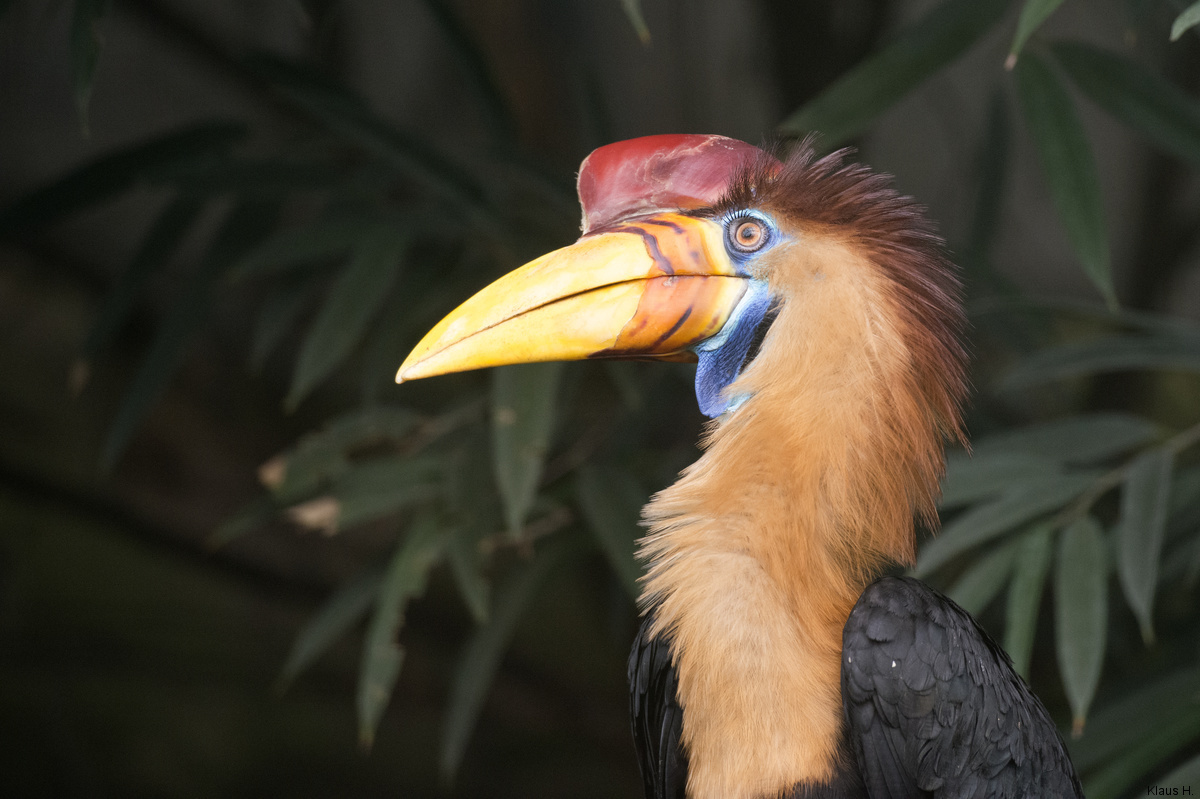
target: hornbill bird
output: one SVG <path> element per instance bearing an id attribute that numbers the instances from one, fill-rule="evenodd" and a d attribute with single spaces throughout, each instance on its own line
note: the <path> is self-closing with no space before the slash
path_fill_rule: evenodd
<path id="1" fill-rule="evenodd" d="M 701 411 L 711 418 L 700 459 L 646 505 L 640 555 L 648 565 L 640 601 L 645 617 L 628 662 L 633 730 L 647 797 L 706 799 L 773 797 L 1082 797 L 1080 786 L 1053 722 L 1001 650 L 963 609 L 914 579 L 876 576 L 890 564 L 914 561 L 914 520 L 934 523 L 946 439 L 963 440 L 959 409 L 966 393 L 960 284 L 923 209 L 894 190 L 888 180 L 835 154 L 818 158 L 807 141 L 783 161 L 752 145 L 720 136 L 665 135 L 601 146 L 583 162 L 578 178 L 583 237 L 506 275 L 470 298 L 432 329 L 400 366 L 397 381 L 501 364 L 589 358 L 696 360 L 695 390 Z"/>

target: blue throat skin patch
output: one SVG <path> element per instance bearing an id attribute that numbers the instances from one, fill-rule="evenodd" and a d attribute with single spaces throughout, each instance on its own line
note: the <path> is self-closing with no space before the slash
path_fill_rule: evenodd
<path id="1" fill-rule="evenodd" d="M 760 326 L 771 308 L 774 301 L 765 281 L 752 279 L 747 291 L 730 318 L 717 335 L 693 347 L 699 359 L 695 381 L 695 391 L 700 410 L 708 417 L 715 418 L 741 404 L 747 397 L 730 397 L 725 395 L 725 390 L 741 373 Z"/>

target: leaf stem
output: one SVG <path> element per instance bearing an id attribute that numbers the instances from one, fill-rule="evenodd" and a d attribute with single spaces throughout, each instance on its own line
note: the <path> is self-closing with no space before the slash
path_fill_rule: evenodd
<path id="1" fill-rule="evenodd" d="M 1056 529 L 1060 529 L 1084 517 L 1101 497 L 1124 482 L 1132 466 L 1133 458 L 1097 478 L 1090 488 L 1066 508 L 1051 519 L 1052 526 Z M 1177 455 L 1200 441 L 1200 422 L 1168 438 L 1159 447 Z"/>

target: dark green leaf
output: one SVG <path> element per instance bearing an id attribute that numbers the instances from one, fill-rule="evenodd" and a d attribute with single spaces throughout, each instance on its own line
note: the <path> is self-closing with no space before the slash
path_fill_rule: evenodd
<path id="1" fill-rule="evenodd" d="M 399 455 L 379 458 L 351 465 L 336 477 L 330 496 L 336 503 L 332 529 L 323 523 L 319 526 L 329 531 L 343 530 L 396 513 L 436 497 L 440 491 L 440 476 L 444 465 L 441 459 L 433 456 L 419 457 Z M 292 517 L 304 525 L 303 513 L 291 512 Z"/>
<path id="2" fill-rule="evenodd" d="M 82 349 L 85 360 L 92 360 L 109 345 L 152 275 L 167 265 L 178 249 L 184 236 L 202 209 L 203 204 L 198 198 L 181 195 L 168 204 L 153 223 L 127 267 L 104 300 Z"/>
<path id="3" fill-rule="evenodd" d="M 259 472 L 279 503 L 290 503 L 310 495 L 327 481 L 344 473 L 350 467 L 349 454 L 352 450 L 388 442 L 399 442 L 412 432 L 421 419 L 417 414 L 405 408 L 392 406 L 377 406 L 344 414 L 327 423 L 322 430 L 306 435 L 293 449 L 269 461 Z"/>
<path id="4" fill-rule="evenodd" d="M 403 255 L 410 239 L 405 231 L 382 226 L 362 240 L 350 261 L 332 285 L 323 304 L 302 343 L 286 404 L 292 410 L 346 358 L 359 341 L 374 315 L 387 296 L 399 272 Z"/>
<path id="5" fill-rule="evenodd" d="M 470 442 L 448 460 L 443 474 L 445 503 L 452 513 L 454 532 L 450 542 L 450 561 L 459 591 L 477 623 L 483 624 L 489 615 L 490 585 L 484 574 L 485 559 L 480 547 L 481 540 L 502 528 L 498 499 L 492 487 L 491 465 L 486 446 L 480 441 L 485 433 L 482 425 L 474 425 L 466 431 Z"/>
<path id="6" fill-rule="evenodd" d="M 100 28 L 101 22 L 108 10 L 109 0 L 76 0 L 71 27 L 71 60 L 74 95 L 85 133 L 88 129 L 88 111 L 95 71 L 99 59 L 102 36 Z"/>
<path id="7" fill-rule="evenodd" d="M 262 497 L 246 504 L 230 517 L 220 523 L 206 540 L 205 544 L 211 549 L 217 549 L 263 526 L 278 513 L 278 507 L 268 498 Z"/>
<path id="8" fill-rule="evenodd" d="M 1002 18 L 1009 0 L 947 0 L 899 35 L 881 51 L 859 64 L 782 123 L 777 130 L 784 135 L 804 135 L 811 131 L 823 133 L 822 144 L 832 147 L 860 134 L 881 114 L 936 72 L 953 61 Z"/>
<path id="9" fill-rule="evenodd" d="M 182 166 L 213 162 L 246 135 L 246 127 L 240 123 L 208 122 L 193 125 L 105 155 L 74 170 L 58 180 L 19 199 L 0 214 L 0 234 L 22 233 L 123 193 L 142 181 L 155 182 L 169 177 Z"/>
<path id="10" fill-rule="evenodd" d="M 367 630 L 357 692 L 357 708 L 360 744 L 368 749 L 373 745 L 375 734 L 399 674 L 404 654 L 396 639 L 403 624 L 405 607 L 410 599 L 419 596 L 424 592 L 429 572 L 441 556 L 443 540 L 433 515 L 424 515 L 413 521 L 402 544 L 397 547 L 380 585 L 375 610 Z"/>
<path id="11" fill-rule="evenodd" d="M 1018 547 L 1008 597 L 1004 647 L 1012 660 L 1014 668 L 1022 677 L 1029 678 L 1029 666 L 1038 616 L 1045 579 L 1052 557 L 1052 528 L 1044 524 L 1036 526 L 1021 538 Z"/>
<path id="12" fill-rule="evenodd" d="M 1200 669 L 1185 669 L 1136 687 L 1115 702 L 1098 709 L 1089 720 L 1083 735 L 1070 743 L 1071 758 L 1080 774 L 1091 772 L 1133 748 L 1138 742 L 1147 738 L 1164 723 L 1173 723 L 1178 716 L 1198 714 L 1194 706 L 1200 701 Z"/>
<path id="13" fill-rule="evenodd" d="M 1076 416 L 1050 422 L 1032 425 L 981 439 L 973 444 L 974 457 L 986 463 L 992 458 L 1008 453 L 1024 453 L 1066 464 L 1089 464 L 1103 461 L 1153 441 L 1161 432 L 1154 423 L 1132 415 L 1113 413 L 1096 413 Z"/>
<path id="14" fill-rule="evenodd" d="M 1089 488 L 1097 476 L 1093 474 L 1063 474 L 1015 485 L 997 500 L 978 505 L 959 515 L 935 538 L 927 542 L 921 550 L 914 573 L 919 577 L 926 576 L 959 555 L 991 540 L 1010 530 L 1049 512 L 1059 509 Z"/>
<path id="15" fill-rule="evenodd" d="M 1163 78 L 1137 63 L 1100 48 L 1078 42 L 1059 42 L 1054 45 L 1053 54 L 1074 82 L 1092 101 L 1163 149 L 1195 164 L 1200 164 L 1200 102 Z"/>
<path id="16" fill-rule="evenodd" d="M 507 103 L 483 52 L 475 38 L 446 0 L 425 0 L 427 5 L 449 40 L 482 100 L 494 135 L 502 141 L 512 141 L 516 134 L 516 127 Z"/>
<path id="17" fill-rule="evenodd" d="M 1019 16 L 1013 42 L 1011 46 L 1009 60 L 1006 65 L 1011 69 L 1028 39 L 1033 33 L 1061 4 L 1063 0 L 1025 0 Z"/>
<path id="18" fill-rule="evenodd" d="M 274 57 L 263 55 L 250 60 L 249 66 L 276 89 L 285 101 L 317 120 L 338 136 L 448 199 L 479 207 L 484 193 L 473 177 L 416 136 L 400 131 L 373 112 L 360 97 L 336 80 L 309 67 Z"/>
<path id="19" fill-rule="evenodd" d="M 947 593 L 949 597 L 974 617 L 980 614 L 991 602 L 1008 580 L 1012 572 L 1018 542 L 1012 541 L 1002 545 L 978 560 L 963 574 Z"/>
<path id="20" fill-rule="evenodd" d="M 310 265 L 348 252 L 365 239 L 380 232 L 380 220 L 360 217 L 336 217 L 282 230 L 268 238 L 236 263 L 230 271 L 230 280 L 240 280 L 272 274 L 294 267 Z"/>
<path id="21" fill-rule="evenodd" d="M 257 372 L 295 324 L 307 306 L 317 288 L 320 275 L 312 273 L 302 276 L 279 280 L 271 288 L 261 307 L 252 337 L 249 360 L 249 365 Z"/>
<path id="22" fill-rule="evenodd" d="M 1170 41 L 1177 41 L 1186 31 L 1200 23 L 1200 2 L 1196 2 L 1180 13 L 1173 23 L 1170 35 Z"/>
<path id="23" fill-rule="evenodd" d="M 492 417 L 493 471 L 503 504 L 506 524 L 511 535 L 518 535 L 533 503 L 554 424 L 556 400 L 562 369 L 562 363 L 537 363 L 503 367 L 492 371 Z"/>
<path id="24" fill-rule="evenodd" d="M 942 495 L 938 506 L 944 511 L 998 495 L 1015 484 L 1035 481 L 1058 474 L 1061 470 L 1060 464 L 1044 456 L 1017 451 L 1005 451 L 999 448 L 972 455 L 956 454 L 947 459 L 947 470 L 942 482 Z"/>
<path id="25" fill-rule="evenodd" d="M 184 357 L 190 337 L 202 323 L 208 309 L 213 284 L 230 262 L 258 240 L 274 224 L 279 208 L 279 203 L 251 201 L 235 205 L 214 237 L 201 264 L 189 277 L 154 340 L 131 385 L 122 400 L 103 447 L 101 462 L 105 469 L 111 468 L 120 456 L 141 419 L 163 390 Z"/>
<path id="26" fill-rule="evenodd" d="M 1099 524 L 1090 516 L 1067 526 L 1060 538 L 1055 586 L 1056 646 L 1060 671 L 1073 714 L 1073 729 L 1076 735 L 1082 732 L 1089 707 L 1095 694 L 1102 668 L 1107 630 L 1107 581 L 1108 567 L 1107 546 Z"/>
<path id="27" fill-rule="evenodd" d="M 586 465 L 578 471 L 576 487 L 577 499 L 584 518 L 617 575 L 632 599 L 636 600 L 639 593 L 638 581 L 642 571 L 634 556 L 635 542 L 641 533 L 638 523 L 642 506 L 649 499 L 627 472 Z"/>
<path id="28" fill-rule="evenodd" d="M 1200 343 L 1188 339 L 1124 335 L 1118 335 L 1081 343 L 1070 344 L 1041 351 L 1025 359 L 1002 380 L 1001 387 L 1006 390 L 1018 390 L 1050 381 L 1107 372 L 1161 369 L 1200 372 Z"/>
<path id="29" fill-rule="evenodd" d="M 650 32 L 643 15 L 640 0 L 620 0 L 621 4 L 630 23 L 643 46 L 648 46 L 651 41 L 651 37 Z"/>
<path id="30" fill-rule="evenodd" d="M 1190 791 L 1187 795 L 1194 795 L 1194 788 L 1200 784 L 1200 755 L 1197 755 L 1158 780 L 1157 784 L 1161 785 L 1167 789 L 1170 795 L 1184 795 L 1182 792 L 1185 787 Z M 1200 2 L 1196 7 L 1198 11 L 1196 20 L 1200 21 Z"/>
<path id="31" fill-rule="evenodd" d="M 371 331 L 366 335 L 363 346 L 361 389 L 364 405 L 377 402 L 395 388 L 395 380 L 398 364 L 398 357 L 411 348 L 418 332 L 414 330 L 414 324 L 420 324 L 421 317 L 413 310 L 413 298 L 417 291 L 409 286 L 407 280 L 403 290 L 392 292 L 378 313 Z M 427 268 L 423 263 L 421 268 Z"/>
<path id="32" fill-rule="evenodd" d="M 1162 448 L 1148 451 L 1132 461 L 1122 491 L 1120 516 L 1117 527 L 1117 571 L 1125 596 L 1139 623 L 1143 638 L 1148 645 L 1153 641 L 1153 599 L 1158 580 L 1159 563 L 1167 520 L 1174 454 L 1169 450 Z"/>
<path id="33" fill-rule="evenodd" d="M 477 624 L 483 624 L 488 620 L 491 591 L 491 585 L 484 573 L 484 559 L 479 547 L 479 540 L 473 528 L 464 525 L 456 528 L 450 540 L 448 553 L 453 575 L 465 604 Z"/>
<path id="34" fill-rule="evenodd" d="M 1026 123 L 1033 139 L 1050 193 L 1071 242 L 1088 275 L 1110 306 L 1117 306 L 1110 272 L 1110 255 L 1097 169 L 1086 133 L 1075 111 L 1071 97 L 1047 64 L 1034 53 L 1028 53 L 1019 62 L 1014 72 Z"/>
<path id="35" fill-rule="evenodd" d="M 964 255 L 965 265 L 975 267 L 985 262 L 1000 226 L 1008 166 L 1011 155 L 1010 113 L 1004 92 L 998 88 L 994 92 L 988 117 L 986 130 L 978 157 L 979 180 L 968 243 Z M 995 275 L 988 274 L 994 281 Z"/>
<path id="36" fill-rule="evenodd" d="M 1140 332 L 1200 341 L 1200 326 L 1186 319 L 1126 308 L 1113 309 L 1089 300 L 1057 297 L 1045 298 L 1021 296 L 1011 296 L 974 303 L 970 311 L 971 315 L 997 314 L 1008 314 L 1016 312 L 1037 311 L 1052 314 L 1073 314 L 1110 325 L 1130 328 Z"/>
<path id="37" fill-rule="evenodd" d="M 346 173 L 343 167 L 317 162 L 268 158 L 260 159 L 231 158 L 196 169 L 180 168 L 176 181 L 181 190 L 197 193 L 219 194 L 232 193 L 247 195 L 274 195 L 331 188 L 344 180 Z"/>
<path id="38" fill-rule="evenodd" d="M 440 770 L 445 782 L 449 783 L 457 770 L 487 694 L 504 653 L 525 610 L 550 573 L 559 567 L 572 551 L 571 545 L 559 539 L 540 548 L 533 558 L 513 571 L 499 588 L 494 607 L 487 623 L 477 629 L 465 646 L 454 675 L 443 730 L 440 759 Z"/>
<path id="39" fill-rule="evenodd" d="M 342 636 L 346 634 L 367 612 L 375 601 L 383 579 L 383 574 L 375 569 L 360 575 L 343 586 L 330 597 L 316 614 L 306 622 L 297 635 L 283 667 L 279 682 L 279 690 L 286 689 L 305 670 L 310 666 Z"/>
<path id="40" fill-rule="evenodd" d="M 1085 792 L 1089 799 L 1117 799 L 1128 794 L 1131 788 L 1141 789 L 1147 775 L 1186 746 L 1195 743 L 1200 736 L 1200 702 L 1195 694 L 1178 698 L 1179 705 L 1190 711 L 1186 714 L 1173 715 L 1169 720 L 1161 719 L 1145 738 L 1135 741 L 1129 750 L 1119 753 L 1114 759 L 1085 781 Z M 1155 784 L 1162 785 L 1157 779 Z"/>

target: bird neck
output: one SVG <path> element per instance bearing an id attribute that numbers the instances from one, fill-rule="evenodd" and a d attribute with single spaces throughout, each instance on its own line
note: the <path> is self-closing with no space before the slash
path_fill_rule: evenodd
<path id="1" fill-rule="evenodd" d="M 772 797 L 796 785 L 831 781 L 839 765 L 842 719 L 840 661 L 842 628 L 861 591 L 886 562 L 913 559 L 913 513 L 930 512 L 941 464 L 941 437 L 913 376 L 908 351 L 886 288 L 861 277 L 854 252 L 835 246 L 816 261 L 792 263 L 781 311 L 753 363 L 729 390 L 751 398 L 710 428 L 702 457 L 645 508 L 650 531 L 640 554 L 649 562 L 643 602 L 654 609 L 657 633 L 671 636 L 683 716 L 683 741 L 689 756 L 689 797 Z M 817 256 L 810 241 L 806 258 Z"/>

